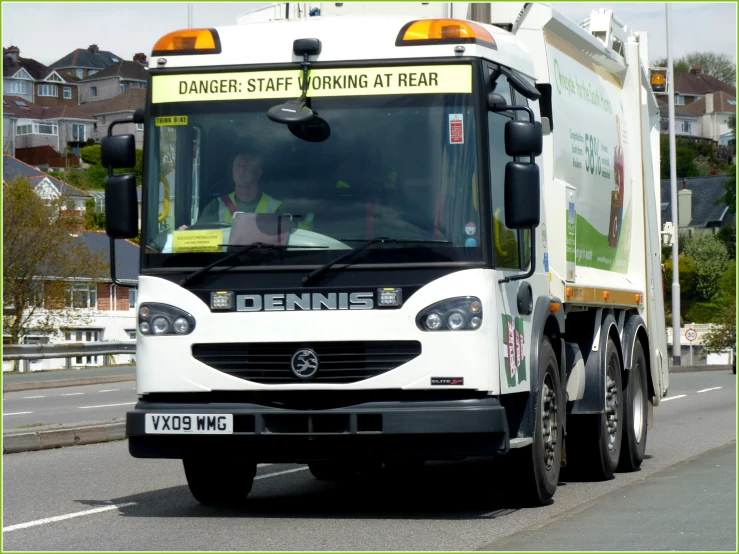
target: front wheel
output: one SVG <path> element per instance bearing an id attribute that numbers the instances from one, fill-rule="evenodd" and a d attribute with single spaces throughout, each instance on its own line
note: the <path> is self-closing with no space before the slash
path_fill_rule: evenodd
<path id="1" fill-rule="evenodd" d="M 536 421 L 533 444 L 525 448 L 510 451 L 507 455 L 511 457 L 509 461 L 519 467 L 523 482 L 523 501 L 529 505 L 541 506 L 549 504 L 556 491 L 559 479 L 562 453 L 563 428 L 561 416 L 564 412 L 563 395 L 561 388 L 560 375 L 556 355 L 549 340 L 544 338 L 541 345 L 539 360 L 539 374 L 536 410 Z"/>
<path id="2" fill-rule="evenodd" d="M 192 495 L 200 503 L 206 505 L 235 506 L 243 503 L 251 491 L 256 470 L 257 463 L 249 461 L 229 464 L 225 465 L 208 459 L 192 458 L 183 460 L 187 482 Z"/>
<path id="3" fill-rule="evenodd" d="M 639 469 L 644 458 L 646 446 L 647 434 L 648 400 L 647 390 L 646 359 L 641 343 L 637 341 L 634 346 L 633 359 L 633 366 L 631 371 L 625 373 L 625 379 L 623 395 L 625 401 L 622 445 L 619 465 L 619 469 L 623 471 L 635 471 Z"/>

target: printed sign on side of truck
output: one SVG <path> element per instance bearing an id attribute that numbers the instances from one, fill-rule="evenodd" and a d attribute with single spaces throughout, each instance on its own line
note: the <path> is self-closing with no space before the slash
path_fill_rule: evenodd
<path id="1" fill-rule="evenodd" d="M 630 131 L 626 128 L 622 100 L 621 84 L 616 76 L 607 72 L 584 55 L 563 44 L 550 34 L 546 48 L 552 88 L 552 108 L 555 115 L 554 130 L 554 176 L 577 189 L 574 219 L 576 239 L 575 265 L 623 273 L 627 273 L 629 262 L 629 241 L 632 191 L 630 175 L 632 169 L 626 155 Z M 571 221 L 573 207 L 567 204 L 567 222 Z M 568 224 L 568 234 L 573 231 Z M 563 240 L 572 240 L 568 235 Z"/>

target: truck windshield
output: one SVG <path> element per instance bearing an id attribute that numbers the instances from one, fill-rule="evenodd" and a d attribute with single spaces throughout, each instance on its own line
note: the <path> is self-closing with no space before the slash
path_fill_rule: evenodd
<path id="1" fill-rule="evenodd" d="M 144 267 L 195 267 L 207 265 L 228 252 L 228 245 L 239 246 L 258 241 L 286 244 L 286 248 L 253 250 L 244 261 L 244 265 L 321 265 L 379 235 L 398 241 L 377 244 L 361 255 L 361 264 L 428 263 L 482 260 L 475 118 L 472 94 L 417 94 L 313 98 L 310 108 L 329 124 L 330 136 L 320 143 L 299 139 L 285 126 L 267 118 L 269 108 L 287 99 L 239 100 L 153 104 L 148 133 L 148 185 L 143 194 L 145 205 Z"/>

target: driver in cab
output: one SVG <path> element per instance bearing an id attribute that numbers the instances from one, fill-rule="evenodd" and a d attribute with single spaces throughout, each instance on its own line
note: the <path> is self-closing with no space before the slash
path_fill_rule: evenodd
<path id="1" fill-rule="evenodd" d="M 262 174 L 261 157 L 249 151 L 242 151 L 234 159 L 232 167 L 232 178 L 235 186 L 234 191 L 214 199 L 206 205 L 196 223 L 232 223 L 234 214 L 238 212 L 265 214 L 282 213 L 282 203 L 263 192 L 260 191 L 259 180 Z M 188 229 L 188 225 L 182 225 L 177 229 L 182 230 Z"/>

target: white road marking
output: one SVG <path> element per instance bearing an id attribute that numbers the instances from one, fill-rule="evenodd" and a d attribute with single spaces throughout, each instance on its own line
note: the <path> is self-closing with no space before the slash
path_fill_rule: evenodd
<path id="1" fill-rule="evenodd" d="M 302 471 L 309 469 L 308 467 L 302 467 L 293 469 L 277 472 L 267 474 L 254 477 L 254 480 L 262 479 L 270 477 L 292 473 Z"/>
<path id="2" fill-rule="evenodd" d="M 69 519 L 117 509 L 138 504 L 135 502 L 130 502 L 121 504 L 105 506 L 84 511 L 67 514 L 33 521 L 9 526 L 2 529 L 3 533 L 20 529 L 22 529 Z"/>
<path id="3" fill-rule="evenodd" d="M 34 413 L 32 412 L 18 412 L 14 413 L 3 413 L 3 417 L 4 416 L 21 415 Z"/>
<path id="4" fill-rule="evenodd" d="M 46 518 L 19 524 L 9 526 L 2 529 L 3 533 L 12 531 L 65 520 L 78 517 L 100 513 L 138 504 L 135 502 L 129 502 L 120 504 L 104 506 L 84 511 Z M 256 476 L 255 480 L 263 479 L 276 476 L 293 473 L 307 470 L 309 467 L 300 467 L 298 468 Z M 259 464 L 260 468 L 261 467 L 273 464 Z"/>
<path id="5" fill-rule="evenodd" d="M 717 386 L 719 387 L 714 387 L 701 390 L 697 391 L 697 393 L 701 393 L 714 390 L 718 390 L 722 388 L 721 386 Z"/>
<path id="6" fill-rule="evenodd" d="M 661 402 L 682 398 L 688 396 L 686 395 L 677 395 L 677 396 L 665 398 L 662 399 Z"/>
<path id="7" fill-rule="evenodd" d="M 105 390 L 101 390 L 97 392 L 111 392 L 120 390 L 118 389 L 107 389 Z"/>
<path id="8" fill-rule="evenodd" d="M 69 393 L 61 394 L 61 396 L 72 396 L 79 395 L 83 395 L 86 393 L 79 392 L 77 393 Z"/>
<path id="9" fill-rule="evenodd" d="M 102 405 L 88 406 L 78 407 L 81 409 L 102 408 L 107 407 L 114 407 L 118 406 L 133 405 L 137 403 L 135 402 L 130 402 L 126 403 L 121 403 L 106 405 Z"/>
<path id="10" fill-rule="evenodd" d="M 46 398 L 46 396 L 31 396 L 27 397 L 23 397 L 23 399 L 31 399 Z"/>

